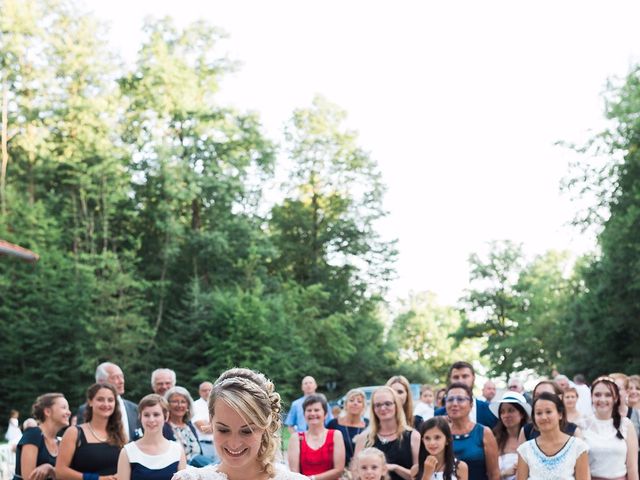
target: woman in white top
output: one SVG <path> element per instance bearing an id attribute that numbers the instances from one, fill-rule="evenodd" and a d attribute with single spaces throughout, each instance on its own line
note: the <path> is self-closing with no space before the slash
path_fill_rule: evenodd
<path id="1" fill-rule="evenodd" d="M 532 421 L 536 429 L 540 432 L 539 436 L 520 445 L 517 450 L 519 456 L 516 474 L 517 480 L 537 479 L 566 480 L 572 479 L 581 480 L 589 480 L 590 476 L 589 470 L 588 447 L 582 439 L 570 436 L 561 430 L 560 424 L 563 417 L 564 407 L 559 397 L 554 394 L 543 392 L 535 399 L 533 405 Z"/>
<path id="2" fill-rule="evenodd" d="M 499 402 L 494 402 L 489 405 L 490 411 L 499 419 L 493 430 L 498 446 L 500 476 L 502 480 L 514 480 L 516 477 L 516 470 L 518 457 L 517 452 L 517 448 L 519 445 L 519 434 L 521 429 L 529 420 L 531 409 L 522 393 L 507 391 L 500 400 Z"/>
<path id="3" fill-rule="evenodd" d="M 568 387 L 563 393 L 562 397 L 566 412 L 566 420 L 575 424 L 581 429 L 585 428 L 584 427 L 584 417 L 577 408 L 577 406 L 579 395 L 577 389 L 573 387 Z"/>
<path id="4" fill-rule="evenodd" d="M 620 396 L 618 388 L 614 379 L 610 377 L 600 377 L 594 381 L 591 388 L 594 416 L 586 419 L 583 433 L 585 440 L 589 446 L 589 462 L 593 479 L 617 479 L 638 480 L 638 439 L 634 427 L 629 419 L 620 415 Z"/>
<path id="5" fill-rule="evenodd" d="M 169 415 L 169 407 L 166 401 L 162 396 L 155 394 L 146 395 L 140 402 L 138 408 L 141 424 L 144 430 L 144 436 L 137 441 L 126 444 L 121 451 L 119 457 L 117 475 L 118 480 L 169 480 L 176 472 L 185 468 L 186 464 L 185 454 L 180 444 L 175 441 L 167 440 L 163 435 L 163 427 Z"/>

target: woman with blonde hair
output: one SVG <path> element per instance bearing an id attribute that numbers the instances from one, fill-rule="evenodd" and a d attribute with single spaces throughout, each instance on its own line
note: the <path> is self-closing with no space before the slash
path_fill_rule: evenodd
<path id="1" fill-rule="evenodd" d="M 414 414 L 413 398 L 412 396 L 410 384 L 406 377 L 398 375 L 390 378 L 385 385 L 393 389 L 400 398 L 407 423 L 408 424 L 417 430 L 424 419 L 420 416 Z"/>
<path id="2" fill-rule="evenodd" d="M 145 435 L 139 440 L 126 444 L 120 453 L 117 474 L 118 480 L 169 480 L 177 471 L 185 468 L 186 464 L 185 454 L 180 444 L 174 441 L 167 440 L 163 435 L 163 426 L 168 418 L 169 412 L 168 404 L 162 396 L 155 394 L 151 394 L 144 397 L 138 405 L 139 418 Z"/>
<path id="3" fill-rule="evenodd" d="M 356 388 L 349 391 L 345 396 L 344 409 L 344 415 L 338 417 L 333 419 L 327 424 L 327 428 L 332 429 L 339 430 L 342 434 L 345 447 L 345 466 L 349 466 L 350 462 L 353 457 L 355 450 L 355 437 L 362 433 L 369 423 L 368 419 L 363 418 L 364 411 L 366 407 L 366 397 L 364 391 Z"/>
<path id="4" fill-rule="evenodd" d="M 280 396 L 275 390 L 273 383 L 261 374 L 245 368 L 233 368 L 223 373 L 216 381 L 209 398 L 209 412 L 213 429 L 214 440 L 221 464 L 210 465 L 203 468 L 183 470 L 174 475 L 173 480 L 263 480 L 272 478 L 276 480 L 307 480 L 304 476 L 290 471 L 282 464 L 276 462 L 276 454 L 280 448 L 281 410 Z"/>
<path id="5" fill-rule="evenodd" d="M 627 402 L 629 407 L 635 409 L 640 409 L 640 375 L 631 375 L 628 379 L 628 395 Z"/>
<path id="6" fill-rule="evenodd" d="M 411 470 L 413 466 L 417 465 L 420 442 L 420 434 L 407 425 L 403 408 L 400 398 L 393 389 L 387 386 L 383 386 L 374 391 L 371 398 L 371 422 L 368 433 L 360 435 L 356 441 L 356 455 L 366 447 L 374 447 L 380 450 L 385 454 L 388 469 L 391 480 L 412 480 Z"/>
<path id="7" fill-rule="evenodd" d="M 565 408 L 567 421 L 576 424 L 580 429 L 584 428 L 584 417 L 577 408 L 579 393 L 575 387 L 569 387 L 563 392 L 562 399 Z"/>
<path id="8" fill-rule="evenodd" d="M 85 412 L 86 422 L 74 428 L 68 428 L 63 435 L 56 464 L 55 471 L 57 480 L 116 480 L 117 467 L 120 450 L 125 443 L 125 436 L 121 420 L 121 414 L 117 398 L 117 391 L 111 383 L 96 383 L 87 390 L 87 406 Z"/>

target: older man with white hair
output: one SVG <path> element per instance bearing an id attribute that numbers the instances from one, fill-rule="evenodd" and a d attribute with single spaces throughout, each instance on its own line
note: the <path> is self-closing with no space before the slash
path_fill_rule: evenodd
<path id="1" fill-rule="evenodd" d="M 176 375 L 175 371 L 167 368 L 158 368 L 152 372 L 151 377 L 151 385 L 154 393 L 163 396 L 165 395 L 167 391 L 175 387 L 176 385 Z"/>
<path id="2" fill-rule="evenodd" d="M 109 383 L 114 386 L 118 394 L 117 399 L 119 405 L 122 418 L 122 423 L 125 434 L 127 440 L 134 440 L 139 437 L 141 432 L 138 417 L 138 410 L 136 404 L 123 398 L 125 391 L 125 377 L 120 367 L 112 362 L 103 362 L 97 366 L 95 374 L 96 383 Z M 77 423 L 81 425 L 85 420 L 86 403 L 79 407 L 77 414 Z"/>

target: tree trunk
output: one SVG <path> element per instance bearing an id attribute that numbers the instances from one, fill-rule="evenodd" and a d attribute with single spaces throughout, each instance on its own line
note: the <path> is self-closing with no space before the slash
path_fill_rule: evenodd
<path id="1" fill-rule="evenodd" d="M 1 144 L 1 149 L 2 161 L 0 175 L 0 199 L 2 215 L 6 215 L 6 174 L 9 157 L 8 154 L 8 86 L 6 82 L 3 82 L 2 111 L 2 120 L 1 133 L 2 139 Z"/>

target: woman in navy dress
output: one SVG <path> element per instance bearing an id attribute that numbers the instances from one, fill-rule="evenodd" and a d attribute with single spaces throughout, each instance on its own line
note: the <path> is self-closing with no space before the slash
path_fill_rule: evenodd
<path id="1" fill-rule="evenodd" d="M 27 479 L 31 477 L 37 480 L 56 478 L 54 469 L 58 452 L 58 443 L 57 432 L 68 425 L 71 414 L 67 401 L 61 393 L 48 393 L 38 397 L 32 408 L 32 415 L 39 421 L 39 426 L 26 429 L 16 448 L 16 464 L 14 480 Z"/>
<path id="2" fill-rule="evenodd" d="M 186 464 L 185 454 L 180 444 L 175 441 L 167 440 L 163 435 L 163 427 L 169 415 L 169 406 L 164 398 L 156 394 L 151 394 L 144 397 L 140 402 L 138 408 L 141 424 L 144 430 L 144 436 L 137 441 L 126 444 L 119 454 L 117 480 L 169 480 L 177 471 L 185 468 Z"/>

